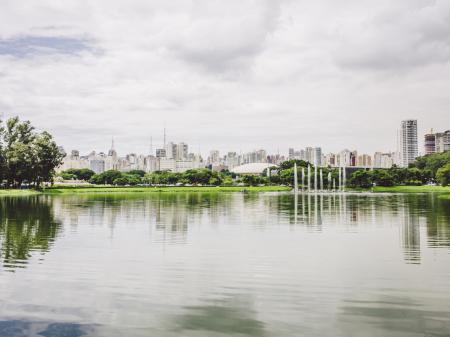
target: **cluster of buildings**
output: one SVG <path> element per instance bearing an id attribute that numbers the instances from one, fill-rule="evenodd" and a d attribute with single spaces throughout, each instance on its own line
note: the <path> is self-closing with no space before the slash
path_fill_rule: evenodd
<path id="1" fill-rule="evenodd" d="M 162 171 L 183 172 L 187 170 L 206 167 L 217 171 L 228 170 L 232 171 L 239 167 L 250 164 L 261 163 L 260 167 L 266 167 L 270 165 L 277 165 L 288 159 L 296 159 L 308 161 L 316 166 L 373 168 L 389 168 L 393 166 L 406 167 L 419 156 L 418 143 L 417 120 L 403 120 L 398 134 L 397 151 L 389 152 L 376 152 L 372 155 L 366 154 L 360 154 L 355 150 L 344 149 L 338 153 L 332 153 L 324 154 L 321 147 L 308 147 L 298 150 L 289 147 L 288 157 L 278 154 L 272 155 L 261 149 L 246 153 L 228 152 L 222 156 L 218 150 L 211 150 L 208 157 L 205 161 L 201 155 L 190 152 L 188 144 L 182 142 L 180 143 L 166 142 L 164 133 L 164 145 L 156 150 L 154 155 L 152 148 L 149 155 L 139 155 L 132 153 L 122 157 L 118 156 L 113 141 L 110 150 L 106 153 L 94 151 L 85 156 L 80 156 L 79 151 L 75 150 L 65 156 L 64 163 L 57 169 L 60 170 L 88 168 L 98 173 L 113 169 L 125 172 L 133 170 L 142 170 L 146 172 Z M 450 130 L 443 132 L 434 133 L 433 131 L 425 135 L 424 144 L 424 154 L 444 152 L 450 150 Z"/>
<path id="2" fill-rule="evenodd" d="M 424 136 L 424 146 L 425 154 L 441 153 L 450 150 L 450 130 L 443 132 L 434 133 L 432 129 L 431 132 Z"/>

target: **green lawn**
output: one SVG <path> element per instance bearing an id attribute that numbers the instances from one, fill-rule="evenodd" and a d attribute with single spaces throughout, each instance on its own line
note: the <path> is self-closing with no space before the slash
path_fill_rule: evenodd
<path id="1" fill-rule="evenodd" d="M 9 189 L 5 189 L 7 190 L 0 189 L 0 197 L 3 196 L 26 196 L 39 194 L 40 192 L 33 190 L 25 190 Z"/>
<path id="2" fill-rule="evenodd" d="M 384 187 L 378 186 L 373 188 L 374 193 L 375 192 L 387 192 L 414 193 L 425 193 L 429 192 L 446 193 L 450 193 L 450 186 L 445 187 L 439 186 L 404 186 Z"/>
<path id="3" fill-rule="evenodd" d="M 240 192 L 244 191 L 251 192 L 261 192 L 284 191 L 288 191 L 292 189 L 290 187 L 280 186 L 245 187 L 240 187 L 236 186 L 230 187 L 225 187 L 219 186 L 221 187 L 55 187 L 46 189 L 44 193 L 53 194 L 62 194 L 85 193 L 145 193 L 168 192 Z"/>

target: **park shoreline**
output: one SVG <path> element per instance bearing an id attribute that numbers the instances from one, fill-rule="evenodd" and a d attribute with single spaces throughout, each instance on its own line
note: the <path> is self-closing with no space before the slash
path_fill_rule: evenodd
<path id="1" fill-rule="evenodd" d="M 79 187 L 63 186 L 57 186 L 38 191 L 30 189 L 0 189 L 0 196 L 21 196 L 42 195 L 77 194 L 94 194 L 106 193 L 110 194 L 135 193 L 177 193 L 179 192 L 186 193 L 190 192 L 195 193 L 200 193 L 247 192 L 251 193 L 270 192 L 287 192 L 293 189 L 288 186 L 193 186 L 181 186 L 177 187 L 173 186 L 139 187 L 88 186 Z M 348 191 L 359 192 L 388 193 L 436 193 L 443 194 L 446 198 L 450 198 L 450 187 L 434 186 L 402 186 L 384 187 L 378 186 L 370 189 L 348 189 Z"/>

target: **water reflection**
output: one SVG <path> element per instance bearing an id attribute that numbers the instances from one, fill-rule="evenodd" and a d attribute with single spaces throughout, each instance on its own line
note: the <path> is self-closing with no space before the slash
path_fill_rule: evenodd
<path id="1" fill-rule="evenodd" d="M 56 219 L 52 205 L 52 199 L 43 197 L 31 197 L 27 198 L 0 198 L 0 257 L 4 267 L 11 271 L 15 268 L 22 267 L 26 265 L 28 259 L 35 253 L 44 253 L 50 250 L 53 242 L 56 238 L 61 230 L 61 222 Z"/>
<path id="2" fill-rule="evenodd" d="M 245 295 L 240 296 L 234 295 L 224 299 L 216 300 L 211 300 L 207 303 L 203 305 L 184 307 L 185 313 L 176 317 L 171 326 L 175 326 L 178 333 L 189 331 L 194 331 L 197 333 L 205 332 L 210 336 L 215 333 L 226 335 L 253 336 L 265 336 L 266 334 L 264 327 L 264 323 L 256 318 L 257 313 L 253 308 L 253 302 L 249 296 Z"/>
<path id="3" fill-rule="evenodd" d="M 31 267 L 15 273 L 0 273 L 0 336 L 94 336 L 268 336 L 374 336 L 445 335 L 450 329 L 449 287 L 450 203 L 433 195 L 317 194 L 266 193 L 262 194 L 220 193 L 160 193 L 162 194 L 86 195 L 0 199 L 0 228 L 1 266 L 11 271 L 19 265 Z M 42 264 L 38 259 L 41 253 L 47 254 Z"/>
<path id="4" fill-rule="evenodd" d="M 400 231 L 400 244 L 404 251 L 405 262 L 420 263 L 421 257 L 421 228 L 427 229 L 422 233 L 429 247 L 450 247 L 450 202 L 431 195 L 425 195 L 321 194 L 317 195 L 303 194 L 297 196 L 287 193 L 275 194 L 177 193 L 163 193 L 152 195 L 142 195 L 136 194 L 14 198 L 0 198 L 0 226 L 1 256 L 4 267 L 13 268 L 24 266 L 34 252 L 47 252 L 61 230 L 61 224 L 65 223 L 75 231 L 79 223 L 87 222 L 92 226 L 108 227 L 110 231 L 110 237 L 114 238 L 114 228 L 118 223 L 132 226 L 141 222 L 147 223 L 155 241 L 171 243 L 186 243 L 190 226 L 203 224 L 213 228 L 221 225 L 240 226 L 243 218 L 250 227 L 262 229 L 287 222 L 293 225 L 304 226 L 313 232 L 320 232 L 332 226 L 339 226 L 350 231 L 357 231 L 367 226 L 396 225 Z"/>

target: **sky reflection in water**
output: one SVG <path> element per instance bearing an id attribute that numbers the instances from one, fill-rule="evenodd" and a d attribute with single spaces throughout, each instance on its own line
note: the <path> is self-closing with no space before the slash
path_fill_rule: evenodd
<path id="1" fill-rule="evenodd" d="M 0 336 L 181 336 L 448 336 L 450 323 L 450 202 L 433 195 L 293 195 L 286 193 L 240 194 L 163 193 L 151 195 L 40 196 L 25 198 L 0 198 Z"/>

